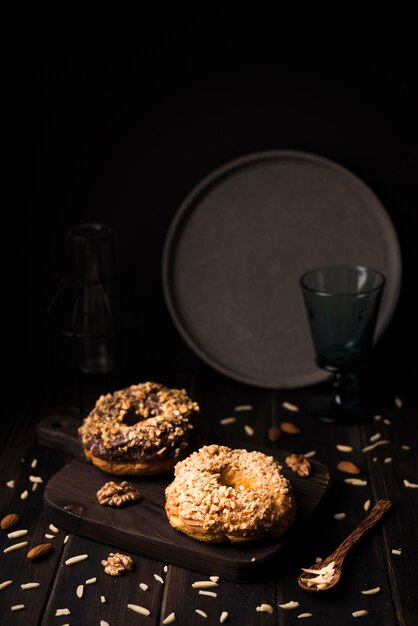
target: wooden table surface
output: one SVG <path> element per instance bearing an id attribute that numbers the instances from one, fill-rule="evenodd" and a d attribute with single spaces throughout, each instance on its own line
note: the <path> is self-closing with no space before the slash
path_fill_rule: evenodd
<path id="1" fill-rule="evenodd" d="M 159 624 L 174 611 L 178 625 L 219 624 L 222 611 L 228 612 L 227 625 L 246 625 L 300 624 L 300 614 L 311 613 L 305 622 L 322 626 L 352 624 L 354 611 L 367 610 L 369 615 L 358 619 L 367 624 L 412 626 L 418 624 L 418 605 L 416 587 L 418 572 L 418 489 L 405 486 L 404 480 L 418 484 L 418 412 L 414 391 L 380 381 L 375 415 L 379 417 L 361 426 L 335 426 L 315 421 L 305 409 L 310 390 L 269 391 L 243 385 L 205 369 L 192 376 L 166 372 L 152 378 L 173 387 L 184 386 L 202 407 L 203 425 L 209 436 L 232 446 L 248 443 L 300 453 L 315 451 L 315 459 L 327 465 L 332 481 L 328 494 L 291 547 L 257 583 L 238 583 L 220 579 L 216 597 L 201 595 L 191 584 L 209 576 L 171 565 L 169 557 L 163 563 L 131 553 L 135 570 L 117 579 L 104 574 L 101 560 L 117 548 L 59 530 L 58 534 L 51 530 L 43 509 L 43 492 L 49 478 L 72 459 L 70 455 L 38 445 L 36 434 L 37 422 L 55 408 L 25 385 L 2 393 L 7 398 L 2 416 L 2 436 L 0 442 L 0 518 L 10 513 L 19 513 L 22 522 L 12 530 L 27 529 L 28 535 L 15 539 L 8 538 L 8 531 L 0 531 L 0 584 L 11 579 L 13 584 L 0 589 L 0 623 L 30 625 L 146 625 Z M 364 503 L 370 499 L 372 504 L 380 498 L 390 499 L 394 506 L 367 538 L 358 545 L 346 562 L 342 580 L 336 589 L 327 593 L 309 594 L 298 588 L 297 579 L 301 568 L 330 553 L 365 517 Z M 348 476 L 336 468 L 340 460 L 350 460 L 361 469 L 361 477 L 367 480 L 367 486 L 356 486 L 343 482 Z M 283 435 L 276 444 L 269 443 L 268 428 L 284 421 L 294 422 L 302 432 L 297 435 Z M 49 541 L 53 544 L 53 551 L 44 561 L 32 562 L 26 558 L 27 548 Z M 365 452 L 361 451 L 377 433 L 390 442 Z M 65 565 L 66 558 L 87 553 L 88 559 L 72 566 Z M 151 611 L 148 617 L 126 608 L 128 604 L 140 605 Z M 4 554 L 6 546 L 27 540 L 29 546 Z M 285 611 L 278 605 L 296 600 L 300 607 Z M 34 492 L 29 477 L 36 475 L 44 480 Z M 263 603 L 273 606 L 273 614 L 255 610 Z M 222 427 L 220 419 L 236 415 L 236 422 Z M 380 586 L 379 594 L 368 596 L 360 592 Z M 293 412 L 283 407 L 283 402 L 294 403 L 300 410 Z M 37 588 L 22 590 L 21 585 L 30 582 L 41 583 Z M 235 412 L 236 405 L 252 405 L 251 411 Z M 353 452 L 340 452 L 336 444 L 351 445 Z M 68 615 L 56 616 L 57 609 L 68 609 Z M 80 599 L 75 592 L 82 583 L 84 593 Z M 250 425 L 255 432 L 251 437 L 244 428 Z M 334 519 L 334 513 L 346 513 L 343 519 Z M 25 605 L 21 610 L 11 611 L 14 605 Z M 146 583 L 148 590 L 141 590 L 139 583 Z M 97 579 L 93 584 L 84 584 L 90 578 Z M 26 489 L 29 497 L 20 499 Z"/>

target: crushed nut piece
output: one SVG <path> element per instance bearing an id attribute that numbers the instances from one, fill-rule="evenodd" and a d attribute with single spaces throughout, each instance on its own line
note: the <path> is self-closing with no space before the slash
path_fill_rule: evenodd
<path id="1" fill-rule="evenodd" d="M 336 447 L 339 451 L 344 452 L 351 452 L 353 451 L 353 447 L 351 446 L 341 444 L 337 444 Z"/>
<path id="2" fill-rule="evenodd" d="M 283 402 L 282 405 L 283 408 L 289 411 L 296 412 L 300 411 L 298 406 L 288 402 Z"/>
<path id="3" fill-rule="evenodd" d="M 311 465 L 308 459 L 307 459 L 302 455 L 294 454 L 290 454 L 285 460 L 286 464 L 295 472 L 302 477 L 308 477 L 311 472 Z"/>
<path id="4" fill-rule="evenodd" d="M 279 607 L 286 610 L 290 610 L 295 609 L 299 607 L 299 603 L 295 601 L 290 601 L 290 602 L 283 604 L 279 604 Z"/>
<path id="5" fill-rule="evenodd" d="M 358 610 L 360 611 L 356 611 L 352 612 L 352 616 L 356 618 L 357 617 L 364 617 L 369 615 L 368 611 L 366 610 Z"/>
<path id="6" fill-rule="evenodd" d="M 106 482 L 102 488 L 97 491 L 97 498 L 100 504 L 104 505 L 120 507 L 131 501 L 140 501 L 141 495 L 134 485 L 126 481 L 119 484 L 113 481 Z"/>
<path id="7" fill-rule="evenodd" d="M 259 612 L 266 612 L 270 614 L 272 614 L 274 610 L 272 606 L 271 605 L 266 603 L 262 603 L 261 605 L 256 607 L 256 611 Z"/>
<path id="8" fill-rule="evenodd" d="M 102 560 L 101 563 L 104 567 L 105 573 L 111 576 L 119 576 L 128 571 L 131 571 L 133 568 L 133 562 L 132 558 L 126 555 L 119 553 L 110 553 L 107 560 Z"/>
<path id="9" fill-rule="evenodd" d="M 150 611 L 147 609 L 139 605 L 131 604 L 127 604 L 127 607 L 137 613 L 141 614 L 145 616 L 149 616 L 150 615 Z"/>

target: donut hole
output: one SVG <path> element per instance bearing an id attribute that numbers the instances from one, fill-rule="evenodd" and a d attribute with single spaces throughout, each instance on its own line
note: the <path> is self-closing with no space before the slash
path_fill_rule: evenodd
<path id="1" fill-rule="evenodd" d="M 144 418 L 140 414 L 136 413 L 135 408 L 133 405 L 126 410 L 126 412 L 123 417 L 122 422 L 124 425 L 128 426 L 132 426 L 137 423 L 143 420 Z"/>
<path id="2" fill-rule="evenodd" d="M 223 468 L 220 473 L 219 483 L 224 486 L 233 488 L 237 490 L 245 490 L 250 489 L 254 486 L 252 482 L 244 477 L 241 473 L 227 468 Z"/>

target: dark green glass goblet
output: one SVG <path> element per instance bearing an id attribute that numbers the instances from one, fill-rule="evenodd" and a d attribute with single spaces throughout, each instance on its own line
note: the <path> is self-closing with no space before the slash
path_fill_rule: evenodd
<path id="1" fill-rule="evenodd" d="M 373 343 L 373 339 L 381 298 L 385 283 L 385 278 L 380 272 L 364 266 L 329 266 L 310 270 L 303 275 L 300 280 L 316 355 L 316 362 L 319 367 L 331 373 L 329 393 L 322 393 L 312 397 L 308 405 L 308 411 L 323 421 L 341 423 L 359 423 L 370 418 L 367 396 L 359 386 L 359 375 L 369 364 Z"/>

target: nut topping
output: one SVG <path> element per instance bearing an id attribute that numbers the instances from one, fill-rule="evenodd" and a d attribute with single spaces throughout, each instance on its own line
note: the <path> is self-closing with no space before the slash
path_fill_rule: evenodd
<path id="1" fill-rule="evenodd" d="M 353 463 L 349 461 L 340 461 L 337 466 L 339 470 L 345 473 L 354 474 L 360 474 L 361 470 Z"/>
<path id="2" fill-rule="evenodd" d="M 302 477 L 308 477 L 311 472 L 311 465 L 308 459 L 307 459 L 302 455 L 294 454 L 290 454 L 285 460 L 286 464 L 297 474 Z"/>
<path id="3" fill-rule="evenodd" d="M 280 438 L 282 434 L 281 428 L 278 426 L 271 426 L 268 431 L 268 437 L 270 441 L 274 443 L 278 441 Z"/>
<path id="4" fill-rule="evenodd" d="M 104 505 L 120 507 L 131 501 L 138 501 L 141 499 L 141 495 L 134 485 L 126 481 L 119 484 L 113 481 L 106 482 L 102 488 L 97 491 L 97 498 L 100 504 Z"/>
<path id="5" fill-rule="evenodd" d="M 107 560 L 102 560 L 101 563 L 104 567 L 105 573 L 111 576 L 119 576 L 128 571 L 131 571 L 133 568 L 133 562 L 132 558 L 126 555 L 119 553 L 110 553 Z"/>
<path id="6" fill-rule="evenodd" d="M 0 525 L 1 529 L 6 530 L 7 530 L 15 526 L 19 523 L 20 519 L 19 515 L 17 514 L 12 513 L 7 515 L 1 520 Z"/>
<path id="7" fill-rule="evenodd" d="M 301 432 L 300 428 L 293 423 L 291 422 L 282 422 L 280 425 L 281 429 L 285 434 L 296 435 L 301 433 Z"/>

